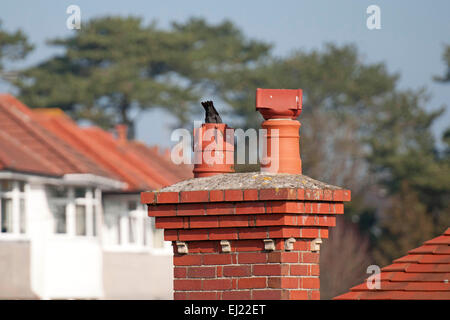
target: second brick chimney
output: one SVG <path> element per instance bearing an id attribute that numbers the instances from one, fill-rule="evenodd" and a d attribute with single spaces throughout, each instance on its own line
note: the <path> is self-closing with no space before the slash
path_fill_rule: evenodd
<path id="1" fill-rule="evenodd" d="M 279 162 L 279 170 L 275 172 L 266 171 L 245 173 L 227 173 L 186 180 L 156 192 L 144 192 L 141 196 L 142 203 L 148 204 L 149 216 L 156 218 L 156 228 L 163 228 L 165 240 L 173 242 L 174 286 L 174 299 L 320 299 L 320 289 L 319 252 L 322 239 L 327 238 L 329 228 L 335 225 L 336 216 L 344 213 L 344 202 L 350 200 L 350 191 L 315 180 L 301 174 L 300 156 L 298 150 L 298 121 L 294 120 L 301 113 L 301 90 L 269 90 L 259 89 L 257 95 L 257 106 L 266 120 L 266 128 L 274 128 L 278 130 L 280 153 L 267 155 Z M 284 148 L 293 148 L 288 153 Z M 297 156 L 291 151 L 296 150 Z"/>

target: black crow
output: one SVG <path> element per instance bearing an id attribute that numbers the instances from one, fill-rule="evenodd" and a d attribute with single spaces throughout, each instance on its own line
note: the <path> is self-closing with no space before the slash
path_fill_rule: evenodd
<path id="1" fill-rule="evenodd" d="M 205 102 L 201 102 L 201 103 L 204 108 L 206 112 L 205 119 L 205 123 L 222 123 L 222 120 L 220 116 L 215 108 L 213 104 L 213 101 L 203 101 Z"/>

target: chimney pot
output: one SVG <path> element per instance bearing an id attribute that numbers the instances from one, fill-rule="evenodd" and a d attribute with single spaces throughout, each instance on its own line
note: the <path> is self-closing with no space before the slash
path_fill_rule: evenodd
<path id="1" fill-rule="evenodd" d="M 193 170 L 195 178 L 206 177 L 218 174 L 229 173 L 234 172 L 234 130 L 223 123 L 203 123 L 201 127 L 197 128 L 194 128 L 194 170 Z M 207 159 L 208 156 L 214 157 L 215 159 Z M 218 162 L 215 161 L 217 158 Z"/>
<path id="2" fill-rule="evenodd" d="M 299 132 L 300 122 L 295 119 L 300 115 L 302 108 L 302 90 L 280 89 L 264 89 L 258 88 L 256 94 L 256 108 L 262 115 L 265 120 L 262 124 L 262 128 L 266 130 L 266 157 L 261 165 L 261 172 L 280 173 L 301 174 L 302 172 L 299 144 Z"/>
<path id="3" fill-rule="evenodd" d="M 127 142 L 128 126 L 124 124 L 119 124 L 117 125 L 116 126 L 116 130 L 118 141 L 121 143 L 125 143 Z"/>
<path id="4" fill-rule="evenodd" d="M 290 119 L 295 120 L 300 115 L 302 108 L 302 89 L 264 89 L 258 88 L 256 92 L 256 108 L 262 115 L 265 120 L 274 119 Z"/>

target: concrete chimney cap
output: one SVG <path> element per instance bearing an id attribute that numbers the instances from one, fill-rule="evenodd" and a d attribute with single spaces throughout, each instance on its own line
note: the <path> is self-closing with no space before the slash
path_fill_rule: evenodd
<path id="1" fill-rule="evenodd" d="M 295 188 L 317 190 L 338 190 L 342 188 L 324 183 L 301 174 L 277 174 L 257 172 L 247 172 L 245 173 L 233 173 L 221 174 L 208 177 L 190 179 L 182 181 L 170 186 L 161 189 L 159 192 L 201 191 L 212 190 L 217 190 L 238 189 L 242 190 L 251 189 L 270 189 Z"/>

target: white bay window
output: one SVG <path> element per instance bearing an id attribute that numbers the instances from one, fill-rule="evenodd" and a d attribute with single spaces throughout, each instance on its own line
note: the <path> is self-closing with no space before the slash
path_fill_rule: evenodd
<path id="1" fill-rule="evenodd" d="M 100 212 L 101 198 L 100 190 L 94 188 L 63 186 L 48 186 L 47 190 L 50 208 L 53 215 L 53 229 L 55 234 L 63 234 L 71 236 L 85 237 L 88 236 L 93 237 L 97 236 L 98 225 L 99 221 L 98 212 Z"/>
<path id="2" fill-rule="evenodd" d="M 105 210 L 105 227 L 104 237 L 105 243 L 109 249 L 114 250 L 148 251 L 157 250 L 165 250 L 170 244 L 164 242 L 163 229 L 156 229 L 154 223 L 154 218 L 149 218 L 147 214 L 147 209 L 145 205 L 140 204 L 139 200 L 132 200 L 131 197 L 122 196 L 112 197 L 110 196 L 104 200 Z"/>

